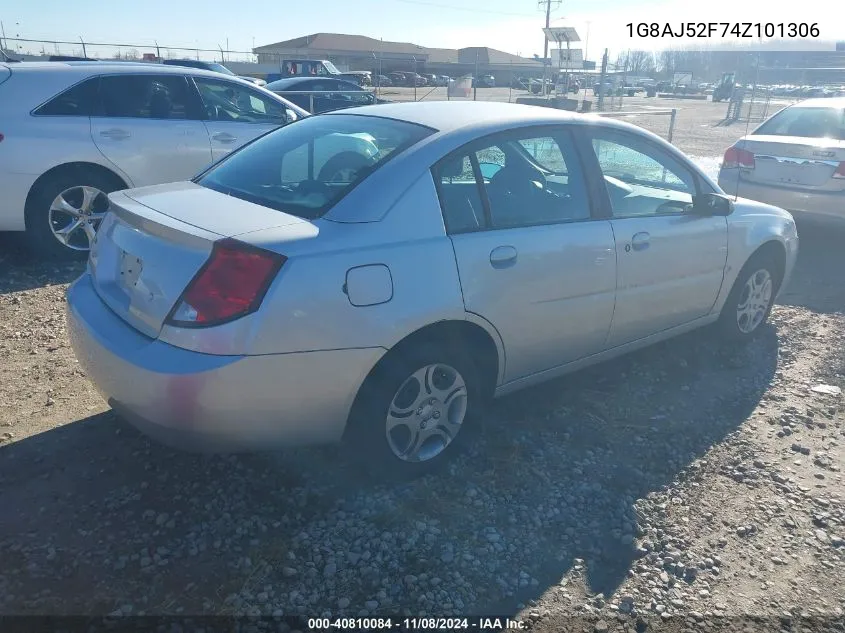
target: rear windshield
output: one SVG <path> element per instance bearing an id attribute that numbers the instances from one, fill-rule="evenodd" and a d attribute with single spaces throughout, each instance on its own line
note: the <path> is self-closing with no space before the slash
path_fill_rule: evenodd
<path id="1" fill-rule="evenodd" d="M 839 140 L 845 140 L 845 109 L 826 107 L 789 107 L 779 112 L 757 129 L 753 134 L 760 135 L 790 136 L 810 138 L 827 138 Z"/>
<path id="2" fill-rule="evenodd" d="M 323 214 L 370 174 L 394 156 L 432 133 L 431 129 L 410 123 L 377 117 L 345 114 L 308 117 L 264 136 L 235 153 L 195 181 L 202 186 L 245 200 L 307 219 L 313 219 Z"/>

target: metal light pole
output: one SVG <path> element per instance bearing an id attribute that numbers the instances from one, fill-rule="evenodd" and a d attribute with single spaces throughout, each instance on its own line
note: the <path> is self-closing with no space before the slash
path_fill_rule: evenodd
<path id="1" fill-rule="evenodd" d="M 587 29 L 586 34 L 585 41 L 584 60 L 589 60 L 588 52 L 589 48 L 589 38 L 591 21 L 586 21 Z"/>

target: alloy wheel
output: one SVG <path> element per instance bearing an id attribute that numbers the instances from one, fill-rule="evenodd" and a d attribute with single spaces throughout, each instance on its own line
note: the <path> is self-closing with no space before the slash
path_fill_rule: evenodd
<path id="1" fill-rule="evenodd" d="M 738 303 L 736 313 L 737 324 L 740 331 L 744 334 L 751 334 L 764 320 L 772 300 L 773 282 L 771 275 L 767 269 L 760 269 L 750 275 L 743 288 Z"/>
<path id="2" fill-rule="evenodd" d="M 75 186 L 62 191 L 53 201 L 49 210 L 48 220 L 51 231 L 56 239 L 67 248 L 78 251 L 88 251 L 94 239 L 98 228 L 108 209 L 108 201 L 107 194 L 95 187 L 87 186 Z"/>

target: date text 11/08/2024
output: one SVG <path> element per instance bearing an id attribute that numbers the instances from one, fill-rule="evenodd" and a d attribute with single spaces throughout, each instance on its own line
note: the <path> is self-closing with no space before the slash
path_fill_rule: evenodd
<path id="1" fill-rule="evenodd" d="M 686 22 L 672 23 L 643 22 L 639 23 L 626 23 L 629 38 L 737 38 L 741 39 L 750 38 L 820 38 L 820 33 L 818 23 L 799 23 L 791 22 L 785 23 L 735 22 Z"/>
<path id="2" fill-rule="evenodd" d="M 307 629 L 313 631 L 367 630 L 371 631 L 388 630 L 409 631 L 434 631 L 455 630 L 482 631 L 489 632 L 509 630 L 526 630 L 528 626 L 526 622 L 505 617 L 465 617 L 447 618 L 425 617 L 412 617 L 392 618 L 388 617 L 344 618 L 308 618 Z"/>

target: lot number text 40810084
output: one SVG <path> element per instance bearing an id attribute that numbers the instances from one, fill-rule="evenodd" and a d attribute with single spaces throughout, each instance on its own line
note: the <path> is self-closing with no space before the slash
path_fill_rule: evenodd
<path id="1" fill-rule="evenodd" d="M 628 37 L 651 38 L 764 38 L 818 38 L 820 34 L 818 23 L 780 23 L 740 22 L 734 23 L 712 22 L 642 23 L 627 23 Z"/>

